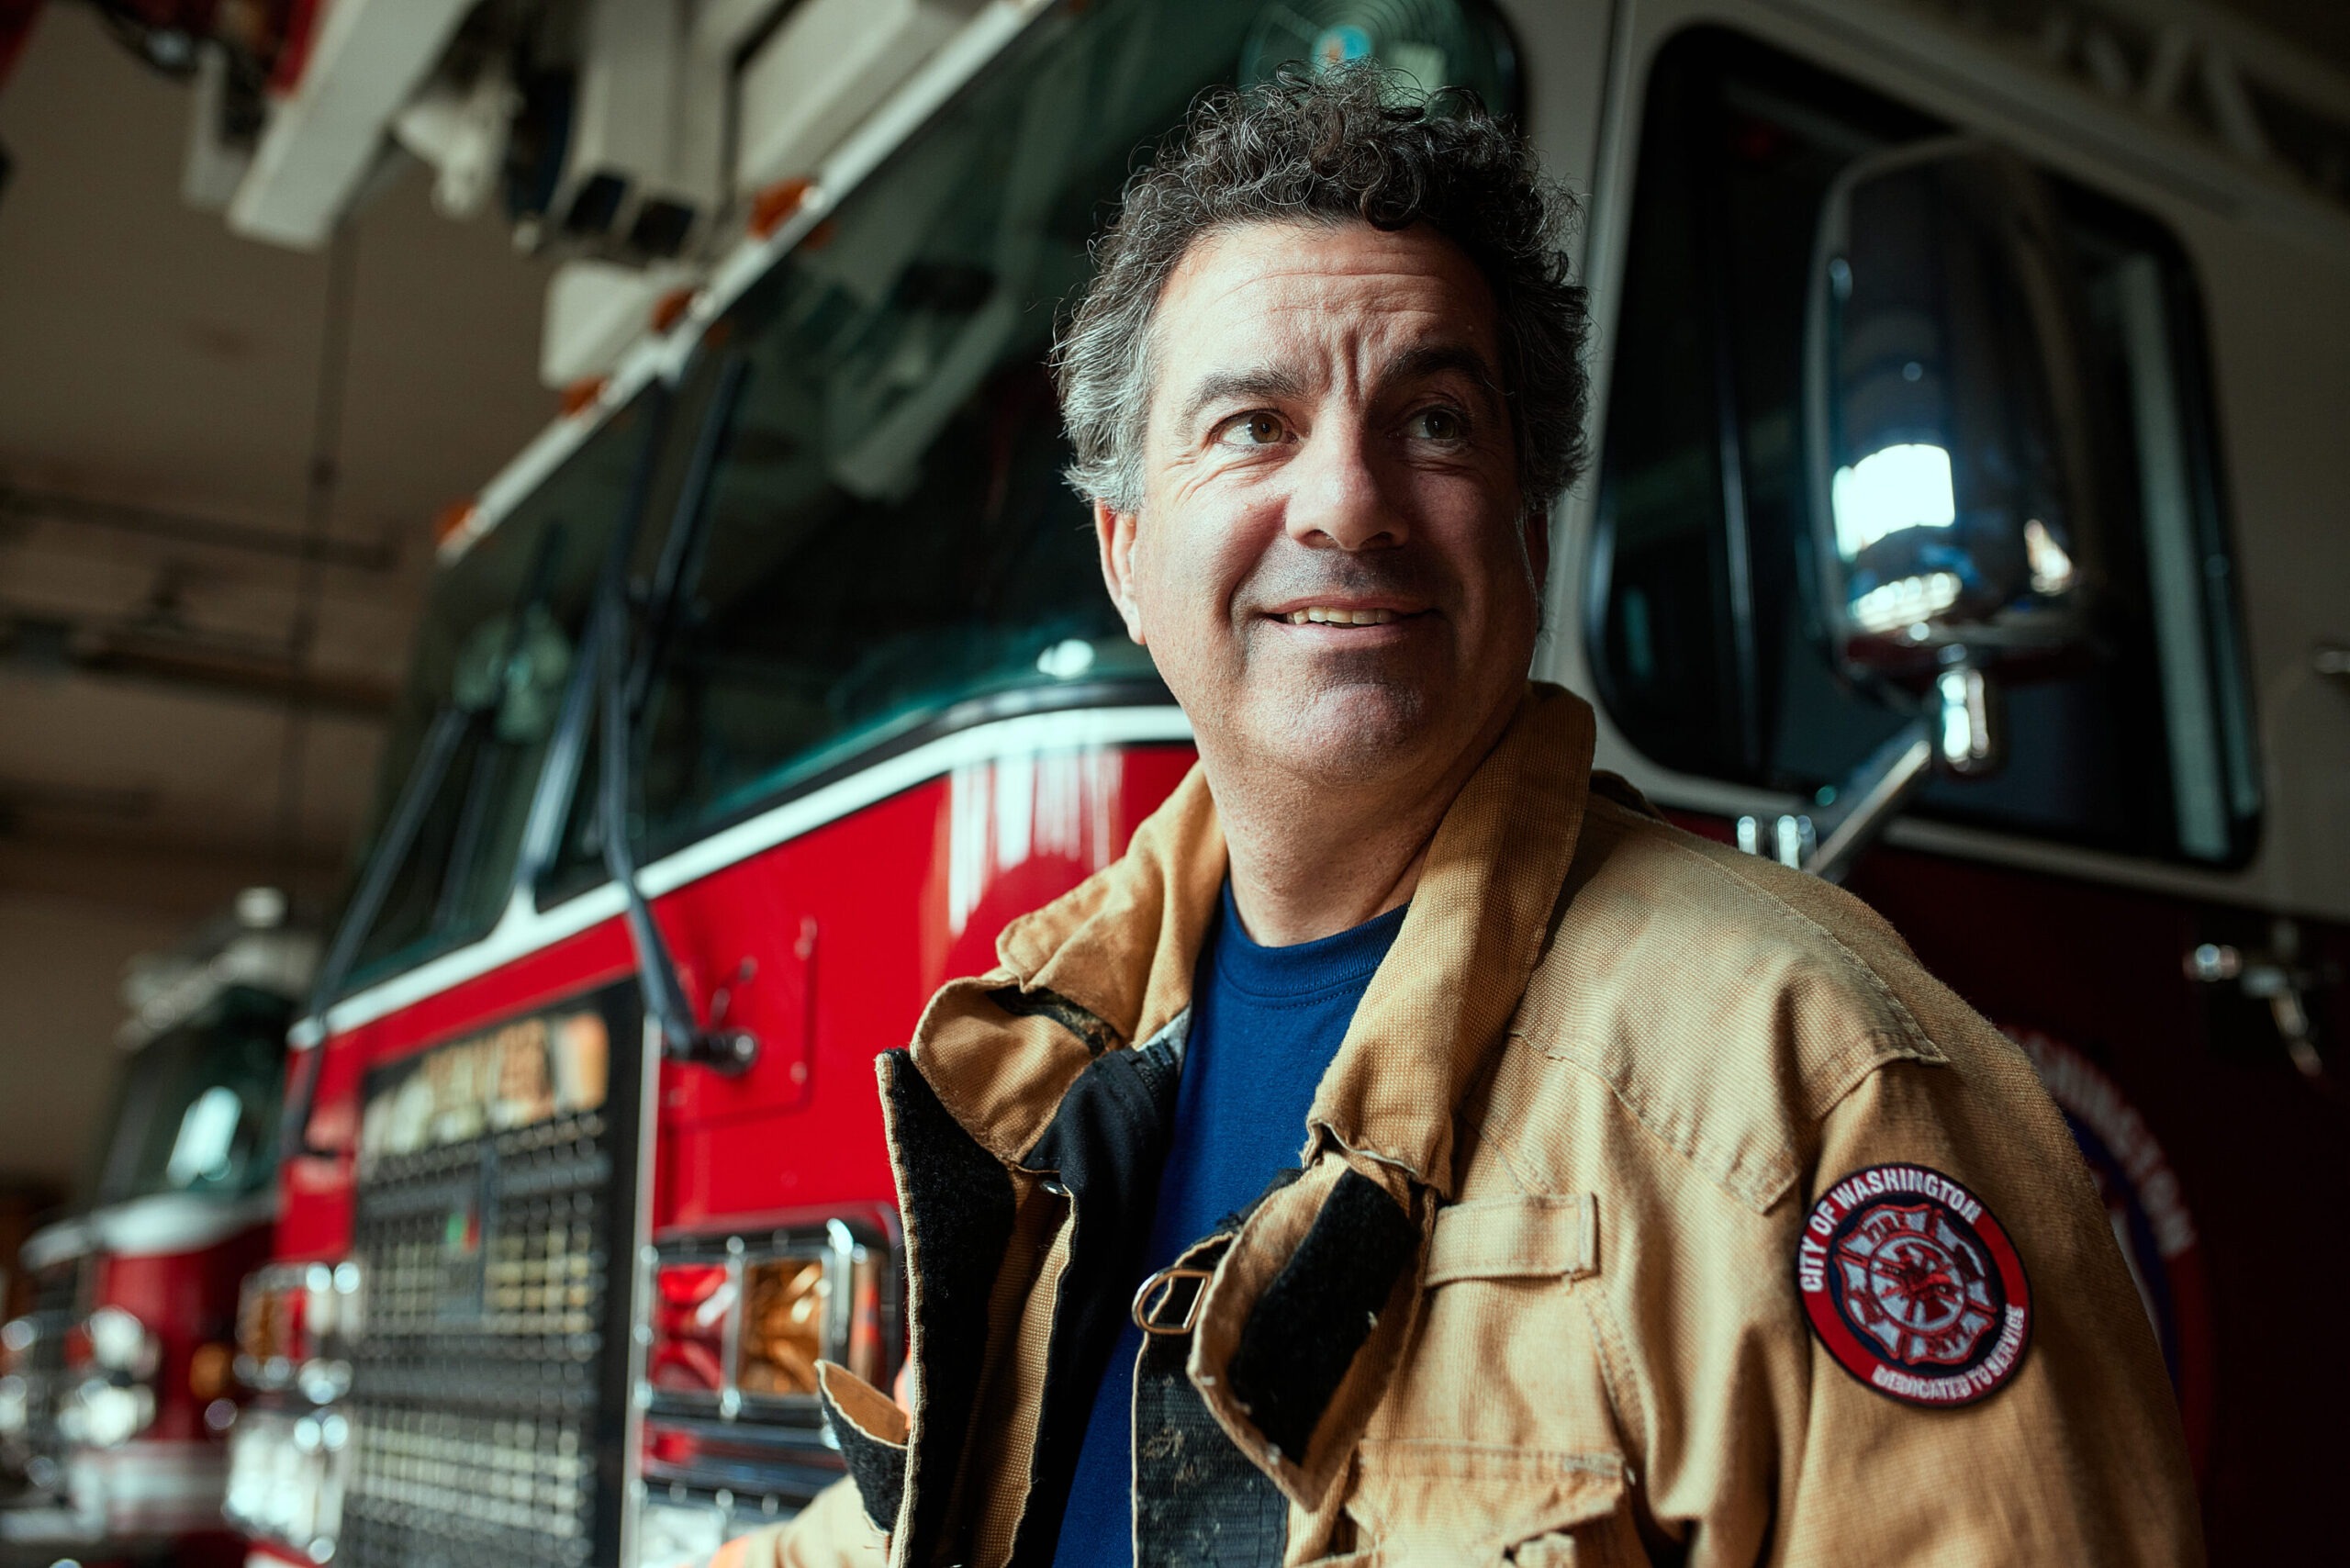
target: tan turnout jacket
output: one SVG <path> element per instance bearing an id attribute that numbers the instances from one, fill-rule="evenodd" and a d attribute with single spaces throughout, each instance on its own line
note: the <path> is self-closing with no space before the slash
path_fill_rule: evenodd
<path id="1" fill-rule="evenodd" d="M 1925 971 L 1881 918 L 1836 887 L 1676 831 L 1590 765 L 1593 715 L 1579 699 L 1539 685 L 1442 823 L 1396 944 L 1372 980 L 1302 1130 L 1304 1176 L 1268 1195 L 1219 1248 L 1180 1363 L 1188 1391 L 1277 1493 L 1280 1560 L 1292 1564 L 2176 1564 L 2201 1560 L 2178 1422 L 2155 1345 L 2085 1169 L 2022 1053 Z M 979 1149 L 961 1186 L 1005 1184 L 1002 1221 L 933 1227 L 909 1208 L 913 1381 L 912 1430 L 888 1398 L 828 1368 L 832 1417 L 857 1471 L 790 1525 L 728 1549 L 744 1563 L 1049 1562 L 1050 1521 L 1024 1535 L 1073 1205 L 1034 1157 L 1066 1094 L 1095 1058 L 1181 1033 L 1196 955 L 1226 869 L 1213 800 L 1196 769 L 1109 869 L 1002 933 L 997 971 L 945 987 L 882 1078 L 901 1192 L 924 1180 L 923 1093 Z M 1993 1393 L 1955 1407 L 1919 1407 L 1869 1386 L 1826 1350 L 1798 1293 L 1798 1249 L 1817 1204 L 1852 1174 L 1892 1163 L 1940 1172 L 2002 1224 L 2029 1278 L 2029 1341 Z M 1279 1338 L 1321 1259 L 1340 1190 L 1383 1194 L 1406 1261 L 1371 1313 L 1321 1339 Z M 1340 1344 L 1333 1387 L 1258 1393 L 1248 1340 Z M 937 1310 L 949 1251 L 976 1227 L 990 1236 L 984 1286 Z M 1168 1534 L 1144 1529 L 1146 1559 L 1214 1561 Z M 1178 1439 L 1142 1429 L 1143 1451 Z"/>

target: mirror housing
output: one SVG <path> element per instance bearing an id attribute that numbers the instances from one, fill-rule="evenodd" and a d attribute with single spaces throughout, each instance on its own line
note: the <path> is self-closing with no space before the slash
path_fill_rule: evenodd
<path id="1" fill-rule="evenodd" d="M 1854 162 L 1829 188 L 1815 241 L 1803 372 L 1816 611 L 1834 663 L 1847 678 L 1910 707 L 1923 700 L 1935 765 L 1960 777 L 1993 772 L 2002 756 L 1995 674 L 2020 678 L 2087 643 L 2098 591 L 2102 499 L 2086 340 L 2086 311 L 2051 192 L 2017 156 L 1978 140 L 1955 136 L 1914 143 Z"/>

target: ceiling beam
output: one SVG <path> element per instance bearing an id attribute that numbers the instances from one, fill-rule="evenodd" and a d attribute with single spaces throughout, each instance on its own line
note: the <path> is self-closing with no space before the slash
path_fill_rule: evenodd
<path id="1" fill-rule="evenodd" d="M 100 500 L 52 490 L 29 488 L 0 482 L 0 522 L 34 522 L 43 521 L 124 532 L 182 543 L 296 560 L 313 559 L 323 565 L 375 575 L 394 570 L 399 556 L 391 539 L 370 543 L 308 537 L 296 532 L 232 522 L 161 508 Z"/>

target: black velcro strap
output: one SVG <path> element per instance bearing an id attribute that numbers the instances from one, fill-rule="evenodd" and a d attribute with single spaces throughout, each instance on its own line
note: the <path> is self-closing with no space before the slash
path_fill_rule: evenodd
<path id="1" fill-rule="evenodd" d="M 1188 1334 L 1149 1334 L 1136 1364 L 1133 1405 L 1136 1568 L 1277 1568 L 1286 1543 L 1288 1504 L 1272 1481 L 1238 1450 L 1214 1419 L 1184 1371 L 1192 1338 Z M 1229 1239 L 1184 1255 L 1182 1264 L 1213 1270 Z M 1160 1316 L 1180 1316 L 1181 1301 Z"/>
<path id="2" fill-rule="evenodd" d="M 1226 1370 L 1234 1394 L 1264 1436 L 1290 1458 L 1303 1461 L 1316 1426 L 1392 1294 L 1398 1275 L 1416 1260 L 1420 1236 L 1409 1215 L 1380 1185 L 1349 1169 L 1339 1179 L 1297 1249 L 1268 1285 L 1244 1325 Z"/>

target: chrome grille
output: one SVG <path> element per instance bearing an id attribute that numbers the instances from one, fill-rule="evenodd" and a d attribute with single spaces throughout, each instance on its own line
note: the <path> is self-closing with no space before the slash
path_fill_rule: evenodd
<path id="1" fill-rule="evenodd" d="M 352 1464 L 335 1559 L 339 1568 L 576 1568 L 605 1561 L 617 1549 L 619 1496 L 598 1484 L 599 1462 L 615 1473 L 623 1416 L 629 1269 L 613 1265 L 629 1255 L 634 1167 L 634 1018 L 613 1016 L 610 1103 L 408 1153 L 378 1152 L 362 1163 L 352 1246 L 364 1282 L 364 1331 L 350 1342 Z M 435 1070 L 429 1053 L 371 1082 L 371 1103 L 400 1092 L 401 1079 L 425 1073 L 445 1081 L 465 1075 Z"/>
<path id="2" fill-rule="evenodd" d="M 80 1315 L 85 1257 L 52 1264 L 35 1274 L 33 1305 L 26 1316 L 36 1335 L 17 1362 L 17 1373 L 25 1382 L 27 1422 L 20 1449 L 7 1455 L 8 1465 L 38 1492 L 51 1492 L 61 1487 L 67 1445 L 56 1428 L 59 1406 L 70 1383 L 65 1358 L 66 1338 Z"/>

